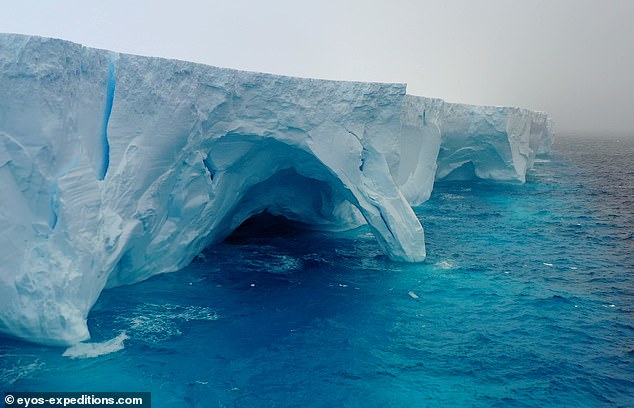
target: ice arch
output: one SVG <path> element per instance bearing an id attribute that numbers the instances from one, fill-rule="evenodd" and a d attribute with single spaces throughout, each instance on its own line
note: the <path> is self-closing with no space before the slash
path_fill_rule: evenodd
<path id="1" fill-rule="evenodd" d="M 158 273 L 176 271 L 189 263 L 204 247 L 223 238 L 252 214 L 265 209 L 318 228 L 347 228 L 367 221 L 388 257 L 403 261 L 421 261 L 425 256 L 423 229 L 390 173 L 398 163 L 397 149 L 404 85 L 313 80 L 231 70 L 178 61 L 128 55 L 92 49 L 64 41 L 16 35 L 0 35 L 0 171 L 3 194 L 0 203 L 0 262 L 0 331 L 37 342 L 67 344 L 87 338 L 86 316 L 103 288 L 140 281 Z"/>
<path id="2" fill-rule="evenodd" d="M 85 318 L 103 289 L 182 269 L 206 246 L 222 239 L 253 214 L 264 211 L 300 221 L 311 228 L 344 229 L 367 222 L 387 256 L 400 261 L 422 261 L 425 256 L 423 229 L 410 206 L 427 201 L 435 179 L 441 179 L 462 166 L 473 166 L 465 176 L 522 182 L 535 156 L 549 142 L 550 124 L 547 115 L 516 108 L 478 107 L 407 95 L 405 85 L 317 80 L 238 71 L 185 62 L 137 56 L 87 48 L 65 41 L 28 36 L 0 34 L 0 293 L 0 332 L 41 343 L 70 344 L 89 337 Z"/>
<path id="3" fill-rule="evenodd" d="M 211 243 L 221 241 L 252 215 L 265 211 L 273 215 L 280 215 L 315 229 L 338 230 L 352 228 L 367 222 L 374 232 L 381 247 L 395 259 L 411 261 L 423 260 L 425 256 L 423 231 L 411 209 L 386 172 L 386 164 L 377 153 L 366 152 L 355 137 L 346 132 L 345 136 L 354 154 L 347 153 L 338 160 L 333 160 L 331 151 L 321 160 L 318 149 L 306 134 L 306 145 L 302 147 L 271 137 L 232 132 L 203 144 L 205 151 L 196 153 L 198 160 L 191 165 L 195 172 L 186 171 L 174 182 L 165 182 L 159 189 L 167 188 L 156 197 L 168 197 L 167 214 L 150 241 L 134 236 L 110 277 L 107 285 L 112 286 L 136 282 L 159 272 L 175 270 L 187 265 L 202 249 Z M 393 216 L 397 211 L 403 211 L 409 218 Z M 293 128 L 294 138 L 298 138 L 298 130 Z M 158 202 L 149 206 L 153 209 L 159 206 Z"/>

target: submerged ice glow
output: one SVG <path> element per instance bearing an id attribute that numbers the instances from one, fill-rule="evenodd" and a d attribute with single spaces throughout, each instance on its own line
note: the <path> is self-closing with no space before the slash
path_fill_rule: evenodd
<path id="1" fill-rule="evenodd" d="M 421 261 L 426 257 L 422 226 L 411 207 L 428 199 L 435 179 L 485 179 L 522 182 L 537 153 L 547 148 L 551 131 L 547 115 L 516 108 L 477 107 L 406 95 L 405 85 L 329 81 L 293 78 L 216 68 L 185 62 L 135 56 L 91 49 L 64 41 L 16 35 L 1 35 L 0 44 L 0 181 L 3 191 L 0 212 L 0 331 L 32 341 L 55 344 L 72 344 L 89 337 L 85 318 L 104 288 L 139 282 L 156 274 L 178 270 L 189 264 L 204 248 L 229 236 L 243 221 L 263 211 L 302 223 L 307 229 L 344 230 L 367 223 L 381 250 L 394 260 Z"/>

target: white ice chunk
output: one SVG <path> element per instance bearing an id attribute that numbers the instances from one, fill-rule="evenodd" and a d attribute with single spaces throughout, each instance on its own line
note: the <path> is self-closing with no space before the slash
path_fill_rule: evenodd
<path id="1" fill-rule="evenodd" d="M 75 344 L 64 351 L 63 356 L 73 358 L 92 358 L 113 353 L 125 349 L 124 341 L 129 338 L 125 332 L 121 332 L 119 335 L 112 339 L 103 342 L 89 343 L 91 342 L 84 343 L 84 342 Z"/>

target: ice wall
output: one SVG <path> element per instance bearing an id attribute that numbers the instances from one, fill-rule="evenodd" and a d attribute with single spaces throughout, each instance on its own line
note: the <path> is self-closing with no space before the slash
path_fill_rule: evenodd
<path id="1" fill-rule="evenodd" d="M 551 151 L 552 123 L 548 114 L 520 108 L 469 105 L 446 102 L 442 99 L 405 95 L 402 102 L 401 129 L 397 150 L 399 154 L 398 164 L 392 171 L 395 181 L 403 194 L 411 205 L 420 205 L 430 197 L 435 181 L 448 180 L 486 180 L 499 182 L 524 183 L 527 171 L 531 168 L 536 156 Z"/>
<path id="2" fill-rule="evenodd" d="M 527 170 L 531 168 L 537 154 L 550 150 L 551 130 L 551 120 L 545 113 L 514 107 L 478 106 L 445 102 L 437 99 L 422 98 L 426 115 L 440 128 L 441 144 L 437 161 L 436 180 L 451 179 L 477 179 L 524 183 Z"/>
<path id="3" fill-rule="evenodd" d="M 65 41 L 17 35 L 0 35 L 0 331 L 32 341 L 53 344 L 70 344 L 87 338 L 86 315 L 104 288 L 131 283 L 185 267 L 204 247 L 224 239 L 248 217 L 263 211 L 300 221 L 311 228 L 338 230 L 368 224 L 387 255 L 398 261 L 422 261 L 425 256 L 423 228 L 409 205 L 423 203 L 429 197 L 435 178 L 443 178 L 470 161 L 477 177 L 521 180 L 542 140 L 537 129 L 542 117 L 523 110 L 478 111 L 477 107 L 464 108 L 431 99 L 405 95 L 405 85 L 313 80 L 237 71 L 172 60 L 134 56 L 87 48 Z"/>

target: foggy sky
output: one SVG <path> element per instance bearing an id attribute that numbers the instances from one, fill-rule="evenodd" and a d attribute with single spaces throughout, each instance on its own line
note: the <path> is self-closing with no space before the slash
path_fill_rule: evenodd
<path id="1" fill-rule="evenodd" d="M 555 132 L 634 132 L 634 0 L 589 0 L 453 0 L 449 1 L 385 0 L 282 0 L 154 1 L 112 0 L 101 2 L 78 0 L 37 1 L 3 0 L 0 4 L 0 31 L 62 38 L 94 47 L 137 54 L 181 59 L 225 67 L 307 77 L 349 80 L 408 83 L 408 93 L 463 103 L 518 106 L 549 112 L 555 121 Z"/>

